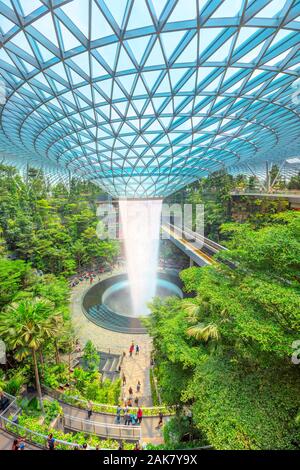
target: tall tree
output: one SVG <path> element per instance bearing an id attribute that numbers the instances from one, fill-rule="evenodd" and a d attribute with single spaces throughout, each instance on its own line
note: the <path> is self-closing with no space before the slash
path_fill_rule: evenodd
<path id="1" fill-rule="evenodd" d="M 1 313 L 0 320 L 0 336 L 8 347 L 14 354 L 15 358 L 20 361 L 31 355 L 32 360 L 36 384 L 37 393 L 43 410 L 43 405 L 41 387 L 38 367 L 37 354 L 42 348 L 46 341 L 53 337 L 53 326 L 57 327 L 59 321 L 57 313 L 53 313 L 53 304 L 47 300 L 38 298 L 31 300 L 26 300 L 11 304 Z"/>

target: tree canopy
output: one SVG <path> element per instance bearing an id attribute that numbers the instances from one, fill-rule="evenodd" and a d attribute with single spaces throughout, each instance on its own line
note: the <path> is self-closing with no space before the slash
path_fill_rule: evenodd
<path id="1" fill-rule="evenodd" d="M 186 289 L 195 296 L 189 299 L 160 301 L 156 299 L 153 304 L 149 330 L 154 339 L 156 367 L 162 396 L 165 402 L 191 406 L 194 424 L 209 443 L 217 449 L 294 449 L 300 446 L 300 431 L 297 418 L 300 408 L 299 388 L 300 384 L 299 366 L 292 363 L 293 342 L 299 338 L 300 328 L 300 239 L 299 235 L 300 214 L 287 212 L 273 216 L 271 225 L 256 230 L 249 224 L 231 224 L 221 227 L 229 238 L 228 249 L 219 255 L 219 263 L 205 268 L 194 267 L 180 273 Z M 229 260 L 235 264 L 235 269 L 228 268 L 222 261 Z"/>

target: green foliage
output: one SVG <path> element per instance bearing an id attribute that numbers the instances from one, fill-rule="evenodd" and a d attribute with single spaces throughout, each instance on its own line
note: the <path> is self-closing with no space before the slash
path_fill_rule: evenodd
<path id="1" fill-rule="evenodd" d="M 0 185 L 1 189 L 0 202 L 0 223 L 1 245 L 4 241 L 7 247 L 19 258 L 31 262 L 34 267 L 46 273 L 59 274 L 69 276 L 73 274 L 79 269 L 90 266 L 94 263 L 113 262 L 119 251 L 119 246 L 117 242 L 108 240 L 99 240 L 96 233 L 97 219 L 95 201 L 101 190 L 90 183 L 82 183 L 72 180 L 70 192 L 60 184 L 50 189 L 42 173 L 30 170 L 25 181 L 12 167 L 6 167 L 2 165 L 0 170 Z"/>
<path id="2" fill-rule="evenodd" d="M 25 397 L 21 400 L 19 400 L 18 404 L 20 407 L 22 411 L 22 415 L 25 416 L 23 415 L 30 417 L 36 417 L 41 416 L 41 406 L 39 400 L 35 397 L 34 397 L 30 399 L 26 397 Z"/>
<path id="3" fill-rule="evenodd" d="M 196 446 L 198 447 L 206 445 L 206 443 L 200 433 L 196 428 L 192 426 L 188 417 L 183 414 L 178 414 L 173 417 L 164 425 L 163 432 L 165 445 L 167 449 L 172 449 L 177 447 L 182 447 L 182 442 L 188 439 L 190 442 L 190 447 Z"/>
<path id="4" fill-rule="evenodd" d="M 69 393 L 87 400 L 91 400 L 99 403 L 117 405 L 119 402 L 121 391 L 121 381 L 119 380 L 112 382 L 108 379 L 104 381 L 101 380 L 101 374 L 97 371 L 86 371 L 80 368 L 75 368 L 73 375 L 74 381 L 74 386 Z"/>
<path id="5" fill-rule="evenodd" d="M 65 386 L 69 381 L 69 375 L 68 366 L 64 363 L 62 363 L 53 365 L 45 364 L 43 368 L 43 384 L 52 389 L 56 389 L 61 386 Z"/>
<path id="6" fill-rule="evenodd" d="M 157 392 L 157 390 L 155 384 L 155 380 L 154 371 L 152 367 L 150 370 L 150 383 L 152 400 L 153 406 L 158 406 L 160 405 L 159 398 Z"/>
<path id="7" fill-rule="evenodd" d="M 5 382 L 3 382 L 2 387 L 3 390 L 11 395 L 16 396 L 20 393 L 21 389 L 27 382 L 28 381 L 26 377 L 23 372 L 24 371 L 18 371 L 9 379 Z"/>
<path id="8" fill-rule="evenodd" d="M 26 287 L 29 273 L 31 267 L 22 261 L 11 261 L 7 259 L 0 258 L 0 309 L 4 306 L 12 301 L 16 295 L 21 289 Z"/>
<path id="9" fill-rule="evenodd" d="M 58 401 L 54 400 L 53 401 L 45 400 L 44 401 L 45 416 L 44 421 L 46 425 L 50 425 L 51 422 L 59 416 L 63 416 L 63 410 Z"/>
<path id="10" fill-rule="evenodd" d="M 117 450 L 119 446 L 118 441 L 112 440 L 104 440 L 94 435 L 89 435 L 82 433 L 65 433 L 57 429 L 50 428 L 48 423 L 41 424 L 39 418 L 25 415 L 26 414 L 19 416 L 19 425 L 26 429 L 17 428 L 18 434 L 21 437 L 28 437 L 26 434 L 28 429 L 36 433 L 41 434 L 41 436 L 34 435 L 30 435 L 32 442 L 41 446 L 46 447 L 47 441 L 50 431 L 53 435 L 54 439 L 74 444 L 79 447 L 85 444 L 92 448 L 99 447 L 99 449 L 110 449 Z M 73 449 L 64 444 L 56 443 L 56 450 L 70 450 Z M 124 450 L 133 450 L 134 444 L 124 442 Z M 7 428 L 13 432 L 16 432 L 16 426 L 7 424 Z"/>
<path id="11" fill-rule="evenodd" d="M 84 351 L 83 357 L 84 367 L 91 372 L 99 370 L 100 358 L 96 348 L 93 344 L 91 340 L 88 340 L 85 346 L 83 351 Z"/>
<path id="12" fill-rule="evenodd" d="M 292 176 L 288 184 L 288 189 L 291 190 L 300 190 L 300 170 L 296 176 Z"/>
<path id="13" fill-rule="evenodd" d="M 285 367 L 280 370 L 272 368 L 252 371 L 247 368 L 243 369 L 240 363 L 233 362 L 226 358 L 217 356 L 209 358 L 196 372 L 188 391 L 189 395 L 194 397 L 195 403 L 193 408 L 194 414 L 194 420 L 205 434 L 213 448 L 229 450 L 295 449 L 294 442 L 299 442 L 300 434 L 299 429 L 295 424 L 296 411 L 300 404 L 296 391 L 300 384 L 299 374 L 291 368 Z"/>

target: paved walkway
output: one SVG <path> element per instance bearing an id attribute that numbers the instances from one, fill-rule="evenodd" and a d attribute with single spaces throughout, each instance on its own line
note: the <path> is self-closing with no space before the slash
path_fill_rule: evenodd
<path id="1" fill-rule="evenodd" d="M 159 417 L 153 417 L 145 416 L 143 418 L 141 427 L 142 429 L 142 441 L 146 443 L 155 443 L 159 444 L 163 442 L 162 435 L 162 430 L 157 428 Z M 64 414 L 66 415 L 78 418 L 81 420 L 88 420 L 87 411 L 67 404 L 61 403 L 62 408 L 63 406 Z M 92 422 L 104 424 L 116 425 L 115 421 L 116 417 L 110 414 L 99 413 L 93 412 L 92 416 L 90 420 Z M 170 418 L 168 417 L 164 417 L 164 423 Z"/>
<path id="2" fill-rule="evenodd" d="M 2 430 L 0 430 L 0 450 L 3 451 L 7 451 L 11 450 L 13 442 L 15 438 L 11 435 L 6 433 Z M 25 446 L 25 450 L 41 450 L 41 449 L 30 444 L 26 443 Z"/>
<path id="3" fill-rule="evenodd" d="M 137 356 L 135 352 L 131 358 L 128 352 L 123 360 L 121 375 L 124 373 L 126 380 L 126 384 L 122 388 L 122 400 L 123 402 L 129 398 L 133 399 L 133 406 L 136 398 L 138 398 L 138 405 L 143 406 L 153 406 L 152 399 L 150 381 L 150 355 L 148 351 L 143 351 L 142 346 L 140 352 Z M 137 384 L 139 380 L 141 383 L 141 389 L 140 393 L 137 393 Z M 130 398 L 129 392 L 130 386 L 133 390 L 133 395 Z"/>
<path id="4" fill-rule="evenodd" d="M 150 361 L 152 346 L 152 342 L 149 335 L 136 335 L 119 333 L 107 330 L 96 325 L 88 320 L 82 311 L 81 303 L 83 295 L 90 287 L 90 281 L 83 281 L 73 289 L 71 299 L 72 322 L 74 327 L 76 336 L 79 338 L 82 348 L 88 340 L 91 340 L 99 351 L 121 354 L 126 353 L 126 356 L 123 362 L 121 376 L 124 372 L 126 379 L 126 386 L 122 390 L 122 400 L 128 397 L 128 390 L 131 385 L 134 392 L 134 399 L 138 396 L 140 404 L 144 406 L 152 406 L 150 382 Z M 129 357 L 129 348 L 132 342 L 139 345 L 141 352 L 138 356 Z M 113 275 L 119 274 L 124 271 L 118 271 L 116 270 L 112 273 L 105 273 L 99 278 L 102 280 Z M 141 383 L 141 394 L 136 394 L 136 386 L 139 379 Z"/>

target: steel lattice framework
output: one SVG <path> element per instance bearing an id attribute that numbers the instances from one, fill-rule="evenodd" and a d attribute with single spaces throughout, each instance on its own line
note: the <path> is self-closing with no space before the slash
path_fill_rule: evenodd
<path id="1" fill-rule="evenodd" d="M 26 163 L 42 167 L 46 172 L 65 177 L 70 174 L 96 182 L 114 196 L 143 197 L 164 196 L 175 191 L 199 177 L 222 167 L 235 168 L 240 164 L 274 157 L 278 160 L 299 154 L 300 142 L 299 96 L 295 87 L 300 71 L 300 0 L 0 0 L 0 23 L 1 29 L 0 72 L 6 88 L 6 99 L 1 107 L 0 148 L 2 155 L 20 165 Z"/>

